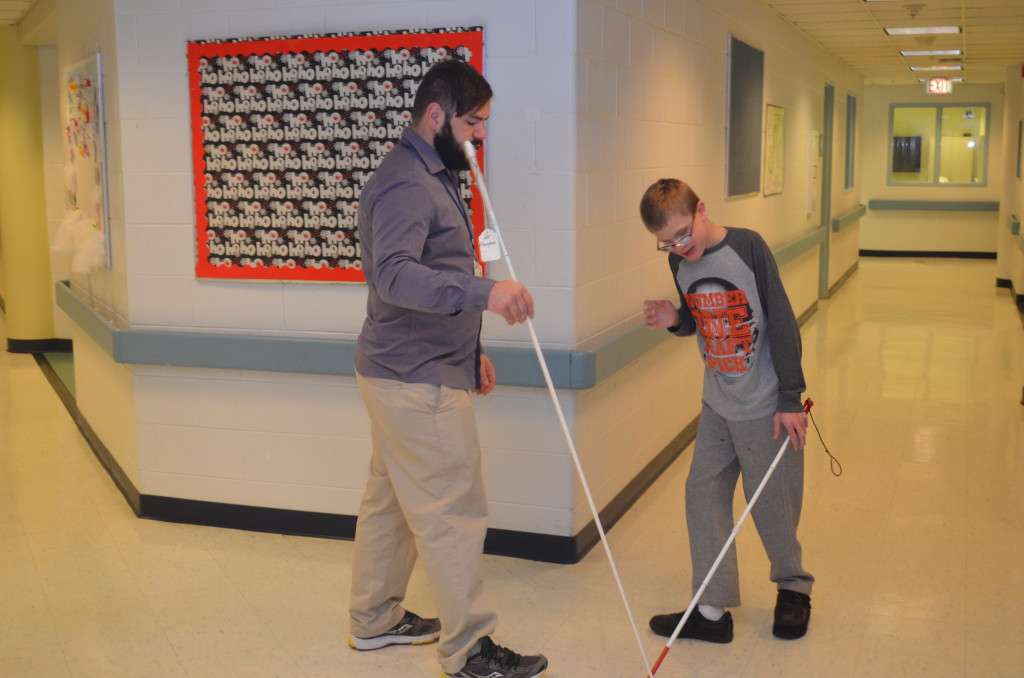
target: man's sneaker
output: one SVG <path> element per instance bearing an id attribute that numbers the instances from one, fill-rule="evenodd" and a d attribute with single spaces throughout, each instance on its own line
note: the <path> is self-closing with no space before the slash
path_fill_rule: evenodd
<path id="1" fill-rule="evenodd" d="M 470 656 L 466 664 L 459 672 L 452 674 L 444 674 L 446 678 L 537 678 L 543 675 L 547 667 L 547 660 L 543 655 L 523 656 L 515 653 L 508 649 L 495 644 L 486 636 L 480 639 L 480 651 Z"/>
<path id="2" fill-rule="evenodd" d="M 726 612 L 719 620 L 713 621 L 704 617 L 696 607 L 686 621 L 678 637 L 717 643 L 730 643 L 733 638 L 733 620 L 730 612 Z M 657 615 L 650 619 L 650 628 L 658 635 L 671 638 L 685 612 Z"/>
<path id="3" fill-rule="evenodd" d="M 809 595 L 786 589 L 779 589 L 774 614 L 773 634 L 777 637 L 785 639 L 796 639 L 805 635 L 808 626 L 811 610 L 810 599 Z"/>
<path id="4" fill-rule="evenodd" d="M 349 645 L 359 651 L 374 650 L 395 644 L 414 645 L 430 643 L 437 641 L 440 635 L 441 626 L 438 618 L 424 619 L 407 610 L 401 621 L 389 630 L 382 634 L 368 638 L 349 636 Z"/>

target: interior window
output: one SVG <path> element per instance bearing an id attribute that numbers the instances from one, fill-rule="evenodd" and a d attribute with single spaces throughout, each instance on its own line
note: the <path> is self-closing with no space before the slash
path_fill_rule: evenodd
<path id="1" fill-rule="evenodd" d="M 891 136 L 889 184 L 925 184 L 984 185 L 986 181 L 988 120 L 989 108 L 987 104 L 930 105 L 893 105 L 891 109 Z"/>

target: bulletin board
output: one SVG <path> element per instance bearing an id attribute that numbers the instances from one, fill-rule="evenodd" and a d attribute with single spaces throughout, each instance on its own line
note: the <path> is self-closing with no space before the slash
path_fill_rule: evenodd
<path id="1" fill-rule="evenodd" d="M 188 45 L 198 278 L 338 282 L 364 282 L 356 220 L 361 188 L 400 138 L 410 119 L 416 89 L 424 73 L 434 64 L 451 58 L 466 61 L 483 73 L 483 32 L 479 27 L 192 42 Z M 477 234 L 484 228 L 484 211 L 465 171 L 460 184 Z"/>
<path id="2" fill-rule="evenodd" d="M 762 118 L 763 104 L 764 52 L 731 36 L 729 40 L 729 61 L 727 137 L 727 197 L 754 195 L 759 194 L 761 187 Z"/>
<path id="3" fill-rule="evenodd" d="M 769 104 L 766 108 L 764 167 L 764 196 L 779 194 L 783 191 L 784 179 L 784 150 L 785 108 Z"/>
<path id="4" fill-rule="evenodd" d="M 85 274 L 96 268 L 111 265 L 108 187 L 106 176 L 105 137 L 101 58 L 99 52 L 73 64 L 66 69 L 64 76 L 64 125 L 66 157 L 64 163 L 65 213 L 55 238 L 54 249 L 68 255 L 72 271 Z"/>

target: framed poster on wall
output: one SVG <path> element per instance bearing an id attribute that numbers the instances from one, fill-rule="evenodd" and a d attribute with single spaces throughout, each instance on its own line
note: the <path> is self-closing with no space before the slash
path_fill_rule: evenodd
<path id="1" fill-rule="evenodd" d="M 764 52 L 730 35 L 728 52 L 729 64 L 729 77 L 727 85 L 727 118 L 726 197 L 734 197 L 756 195 L 760 192 L 761 165 L 764 62 Z"/>
<path id="2" fill-rule="evenodd" d="M 784 180 L 784 146 L 785 108 L 769 104 L 766 108 L 765 143 L 764 195 L 768 196 L 782 193 Z"/>
<path id="3" fill-rule="evenodd" d="M 77 273 L 87 273 L 95 268 L 111 265 L 108 192 L 107 188 L 101 58 L 98 53 L 69 66 L 64 73 L 64 118 L 65 148 L 64 177 L 66 212 L 55 238 L 54 249 L 70 256 L 71 270 Z"/>
<path id="4" fill-rule="evenodd" d="M 410 119 L 415 92 L 423 75 L 434 64 L 451 58 L 466 61 L 483 72 L 483 33 L 481 28 L 451 28 L 426 31 L 385 32 L 192 42 L 188 46 L 197 253 L 196 274 L 199 278 L 254 280 L 363 282 L 356 218 L 362 186 L 398 140 Z M 482 232 L 484 212 L 465 172 L 461 184 L 476 233 Z"/>

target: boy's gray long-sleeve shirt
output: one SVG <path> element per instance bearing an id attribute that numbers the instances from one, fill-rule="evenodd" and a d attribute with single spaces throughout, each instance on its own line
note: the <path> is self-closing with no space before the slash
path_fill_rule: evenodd
<path id="1" fill-rule="evenodd" d="M 780 412 L 800 412 L 805 383 L 801 365 L 801 340 L 798 326 L 772 254 L 761 236 L 750 229 L 728 228 L 723 242 L 706 250 L 700 259 L 691 262 L 673 253 L 669 254 L 669 263 L 682 301 L 679 326 L 668 330 L 680 336 L 696 334 L 705 364 L 703 399 L 712 409 L 727 419 L 750 420 Z"/>

